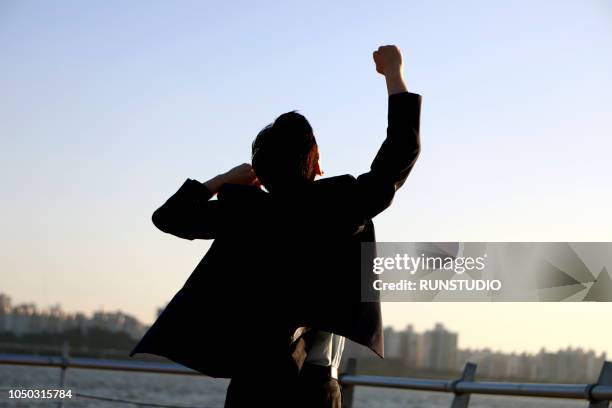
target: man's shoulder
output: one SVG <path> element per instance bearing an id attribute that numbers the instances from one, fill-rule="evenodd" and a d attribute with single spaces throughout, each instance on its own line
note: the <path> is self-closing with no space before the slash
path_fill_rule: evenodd
<path id="1" fill-rule="evenodd" d="M 339 186 L 351 186 L 357 184 L 357 179 L 353 176 L 349 174 L 344 174 L 346 175 L 342 175 L 331 177 L 322 178 L 314 182 L 315 187 L 316 186 L 326 187 L 330 186 L 334 187 Z"/>
<path id="2" fill-rule="evenodd" d="M 313 183 L 313 192 L 316 197 L 326 197 L 330 198 L 332 197 L 336 200 L 345 201 L 341 198 L 351 199 L 354 195 L 358 181 L 354 176 L 348 174 L 324 178 L 318 180 Z"/>
<path id="3" fill-rule="evenodd" d="M 269 194 L 255 185 L 223 184 L 219 190 L 218 195 L 218 200 L 232 200 L 236 198 L 243 199 L 251 197 L 256 198 L 264 197 Z"/>
<path id="4" fill-rule="evenodd" d="M 347 174 L 319 179 L 310 184 L 310 188 L 296 190 L 297 194 L 302 197 L 304 193 L 316 197 L 331 195 L 335 196 L 345 194 L 352 190 L 358 183 L 357 179 L 352 175 Z M 222 201 L 241 202 L 266 202 L 270 197 L 269 193 L 257 186 L 251 185 L 223 184 L 218 193 L 218 199 Z"/>

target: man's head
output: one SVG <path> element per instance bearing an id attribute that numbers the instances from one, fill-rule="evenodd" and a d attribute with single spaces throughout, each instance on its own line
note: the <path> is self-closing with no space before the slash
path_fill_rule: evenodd
<path id="1" fill-rule="evenodd" d="M 281 189 L 306 182 L 312 182 L 316 175 L 320 175 L 318 147 L 311 127 L 305 116 L 293 111 L 281 115 L 274 122 L 261 130 L 252 144 L 252 165 L 259 181 L 263 185 L 269 190 Z"/>

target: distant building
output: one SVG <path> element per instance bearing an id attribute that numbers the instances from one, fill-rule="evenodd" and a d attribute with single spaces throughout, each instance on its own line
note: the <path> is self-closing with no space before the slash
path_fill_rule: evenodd
<path id="1" fill-rule="evenodd" d="M 0 293 L 0 315 L 7 314 L 11 311 L 11 298 L 8 296 L 4 294 Z"/>
<path id="2" fill-rule="evenodd" d="M 576 349 L 568 348 L 566 349 L 555 352 L 557 353 L 547 352 L 543 349 L 537 354 L 535 359 L 537 366 L 537 377 L 543 380 L 549 381 L 570 382 L 579 382 L 583 381 L 594 382 L 597 378 L 606 356 L 604 352 L 598 357 L 593 351 L 585 352 L 580 348 Z"/>
<path id="3" fill-rule="evenodd" d="M 508 356 L 508 368 L 505 377 L 510 378 L 523 379 L 527 380 L 531 380 L 536 378 L 536 368 L 528 354 L 523 352 L 524 353 L 518 354 L 513 353 Z"/>
<path id="4" fill-rule="evenodd" d="M 4 294 L 0 293 L 0 332 L 4 331 L 8 331 L 11 324 L 10 319 L 12 307 L 11 306 L 11 298 Z"/>
<path id="5" fill-rule="evenodd" d="M 384 350 L 385 358 L 400 358 L 401 356 L 402 337 L 402 333 L 394 331 L 393 327 L 388 327 L 384 329 Z"/>
<path id="6" fill-rule="evenodd" d="M 36 306 L 32 303 L 28 304 L 24 304 L 16 305 L 11 312 L 12 318 L 10 321 L 10 330 L 18 335 L 38 331 L 38 323 Z"/>
<path id="7" fill-rule="evenodd" d="M 97 311 L 99 312 L 95 312 L 91 320 L 92 322 L 92 326 L 114 332 L 124 332 L 130 335 L 131 337 L 136 338 L 143 334 L 145 329 L 145 326 L 141 324 L 138 320 L 131 316 L 119 311 L 113 312 Z"/>
<path id="8" fill-rule="evenodd" d="M 448 371 L 453 371 L 456 369 L 457 351 L 458 337 L 457 333 L 447 331 L 441 323 L 437 323 L 434 329 L 425 332 L 423 342 L 424 346 L 423 367 L 428 369 Z"/>
<path id="9" fill-rule="evenodd" d="M 406 367 L 415 368 L 423 367 L 424 363 L 424 339 L 423 335 L 415 331 L 412 325 L 408 325 L 402 334 L 401 353 L 402 362 Z"/>

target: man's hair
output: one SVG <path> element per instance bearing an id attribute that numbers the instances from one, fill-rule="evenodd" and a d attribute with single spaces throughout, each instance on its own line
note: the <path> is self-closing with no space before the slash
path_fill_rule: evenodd
<path id="1" fill-rule="evenodd" d="M 263 128 L 256 137 L 252 145 L 252 166 L 260 182 L 269 190 L 286 187 L 296 184 L 313 181 L 315 177 L 316 167 L 319 157 L 317 143 L 311 127 L 306 118 L 294 110 L 281 115 L 272 123 Z"/>

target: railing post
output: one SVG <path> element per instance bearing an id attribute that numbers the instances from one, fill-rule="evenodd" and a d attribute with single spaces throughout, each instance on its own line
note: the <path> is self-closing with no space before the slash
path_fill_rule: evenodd
<path id="1" fill-rule="evenodd" d="M 456 385 L 460 382 L 473 382 L 475 378 L 475 374 L 477 366 L 476 364 L 471 362 L 467 362 L 464 368 L 461 378 L 458 379 L 451 382 L 450 386 L 451 390 L 455 395 L 451 404 L 451 408 L 467 408 L 469 404 L 470 398 L 470 393 L 458 393 L 456 390 Z"/>
<path id="2" fill-rule="evenodd" d="M 69 363 L 69 345 L 68 341 L 65 341 L 62 346 L 61 359 L 62 362 L 60 378 L 59 389 L 63 388 L 65 383 L 66 371 L 68 367 Z M 63 408 L 63 398 L 60 398 L 58 402 L 58 408 Z"/>
<path id="3" fill-rule="evenodd" d="M 591 391 L 595 386 L 600 385 L 612 386 L 612 362 L 605 361 L 602 366 L 602 367 L 597 383 L 592 385 L 587 388 L 587 397 L 590 401 L 588 407 L 589 408 L 608 408 L 610 401 L 608 400 L 594 400 L 591 395 Z"/>
<path id="4" fill-rule="evenodd" d="M 353 408 L 354 390 L 355 386 L 351 384 L 352 385 L 342 385 L 342 395 L 343 399 L 342 404 L 343 408 Z M 355 375 L 357 371 L 357 360 L 354 358 L 350 358 L 347 363 L 347 367 L 344 374 Z"/>

